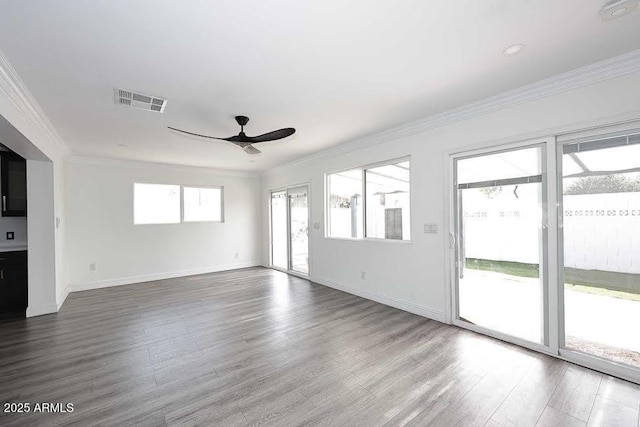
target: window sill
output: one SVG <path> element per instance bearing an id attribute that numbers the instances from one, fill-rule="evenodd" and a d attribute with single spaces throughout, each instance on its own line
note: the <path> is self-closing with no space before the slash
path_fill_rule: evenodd
<path id="1" fill-rule="evenodd" d="M 325 239 L 331 240 L 342 241 L 365 242 L 378 242 L 383 243 L 400 244 L 404 244 L 411 245 L 413 241 L 409 240 L 386 239 L 380 238 L 352 238 L 338 237 L 324 236 Z"/>

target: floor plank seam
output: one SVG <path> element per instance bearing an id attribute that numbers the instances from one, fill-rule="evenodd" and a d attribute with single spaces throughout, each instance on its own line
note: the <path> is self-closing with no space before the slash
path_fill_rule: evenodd
<path id="1" fill-rule="evenodd" d="M 539 415 L 534 426 L 536 426 L 539 422 L 547 407 L 550 407 L 549 403 L 551 400 L 562 380 L 565 376 L 568 368 L 569 366 L 569 362 L 562 362 L 565 363 L 565 367 L 562 375 L 556 383 L 553 388 L 549 395 L 549 397 L 545 403 L 545 405 L 542 411 Z"/>
<path id="2" fill-rule="evenodd" d="M 602 383 L 602 375 L 600 375 L 598 386 L 596 389 L 596 393 L 591 404 L 591 406 L 589 412 L 589 416 L 587 420 L 586 421 L 587 426 L 593 414 L 593 410 L 598 396 L 598 391 Z"/>

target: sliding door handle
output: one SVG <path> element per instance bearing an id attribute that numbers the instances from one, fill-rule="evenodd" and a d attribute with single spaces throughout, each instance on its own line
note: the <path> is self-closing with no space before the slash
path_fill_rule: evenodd
<path id="1" fill-rule="evenodd" d="M 449 240 L 450 238 L 449 247 L 451 249 L 455 249 L 456 247 L 456 238 L 454 233 L 449 233 Z"/>
<path id="2" fill-rule="evenodd" d="M 6 207 L 6 197 L 4 194 L 2 197 L 2 206 L 3 212 L 6 212 L 7 208 Z"/>

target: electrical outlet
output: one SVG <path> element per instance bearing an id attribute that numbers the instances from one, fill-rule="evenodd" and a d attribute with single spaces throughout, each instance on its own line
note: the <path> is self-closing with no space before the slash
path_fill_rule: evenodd
<path id="1" fill-rule="evenodd" d="M 96 264 L 94 263 L 90 263 L 89 266 L 89 271 L 96 271 L 97 267 L 96 269 Z"/>
<path id="2" fill-rule="evenodd" d="M 237 251 L 234 256 L 235 259 L 239 259 L 239 254 Z"/>
<path id="3" fill-rule="evenodd" d="M 14 240 L 14 232 L 10 231 L 11 232 L 6 232 L 6 239 L 9 240 Z"/>
<path id="4" fill-rule="evenodd" d="M 320 229 L 320 223 L 318 222 L 314 222 L 313 224 L 313 228 L 316 230 Z"/>
<path id="5" fill-rule="evenodd" d="M 360 279 L 363 280 L 365 280 L 366 276 L 366 275 L 365 271 L 361 271 L 360 275 Z"/>

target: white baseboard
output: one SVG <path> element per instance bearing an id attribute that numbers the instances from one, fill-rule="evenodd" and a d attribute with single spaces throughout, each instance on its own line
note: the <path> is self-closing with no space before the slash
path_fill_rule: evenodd
<path id="1" fill-rule="evenodd" d="M 338 283 L 330 279 L 319 277 L 311 277 L 309 280 L 317 283 L 367 299 L 386 305 L 440 322 L 445 323 L 445 315 L 444 311 L 435 310 L 424 306 L 409 302 L 396 299 L 388 296 Z"/>
<path id="2" fill-rule="evenodd" d="M 242 262 L 202 268 L 187 270 L 168 272 L 149 274 L 102 280 L 92 282 L 68 284 L 68 292 L 75 292 L 117 286 L 126 285 L 144 282 L 176 278 L 194 275 L 211 273 L 235 269 L 260 266 L 262 261 L 252 261 L 248 262 Z"/>
<path id="3" fill-rule="evenodd" d="M 63 291 L 63 292 L 60 298 L 58 299 L 57 304 L 57 310 L 58 312 L 66 300 L 67 297 L 70 292 L 69 289 L 68 285 Z"/>
<path id="4" fill-rule="evenodd" d="M 50 304 L 52 305 L 38 306 L 34 307 L 28 306 L 26 312 L 26 317 L 31 317 L 43 315 L 48 314 L 57 313 L 58 309 L 57 304 Z"/>

